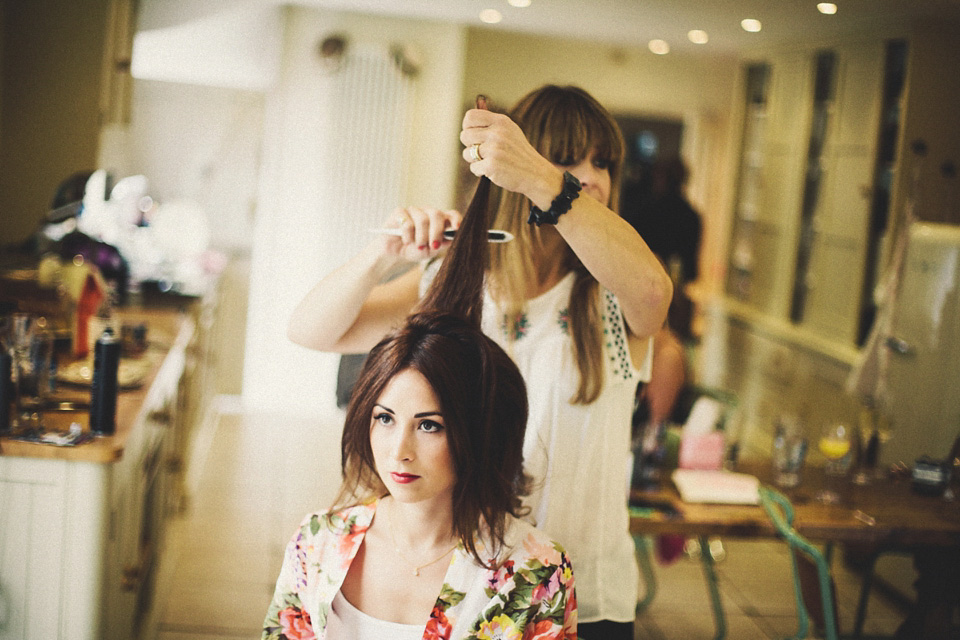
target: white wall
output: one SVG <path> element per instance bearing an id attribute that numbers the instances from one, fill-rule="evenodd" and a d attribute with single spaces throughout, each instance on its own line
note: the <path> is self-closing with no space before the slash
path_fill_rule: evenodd
<path id="1" fill-rule="evenodd" d="M 134 40 L 131 71 L 134 78 L 190 83 L 261 91 L 271 86 L 276 76 L 280 54 L 282 9 L 258 0 L 236 0 L 214 3 L 207 1 L 199 4 L 177 0 L 176 5 L 181 8 L 180 14 L 164 15 L 173 2 L 146 2 Z M 189 20 L 182 15 L 192 9 Z"/>
<path id="2" fill-rule="evenodd" d="M 252 243 L 253 215 L 257 192 L 265 103 L 265 94 L 253 91 L 146 80 L 134 80 L 132 118 L 126 134 L 125 157 L 121 163 L 113 162 L 108 167 L 118 171 L 117 178 L 135 173 L 148 176 L 151 195 L 160 202 L 187 198 L 196 202 L 206 211 L 211 231 L 211 245 L 222 250 L 248 252 Z"/>
<path id="3" fill-rule="evenodd" d="M 314 283 L 358 250 L 365 239 L 324 232 L 338 227 L 329 216 L 352 214 L 329 209 L 332 187 L 322 178 L 337 172 L 339 150 L 324 144 L 334 115 L 325 88 L 330 82 L 316 53 L 317 44 L 332 33 L 345 35 L 350 46 L 403 43 L 415 47 L 422 56 L 422 69 L 416 81 L 411 141 L 406 150 L 407 182 L 400 204 L 451 206 L 458 158 L 463 37 L 460 27 L 422 21 L 371 18 L 345 13 L 288 7 L 279 84 L 268 94 L 260 194 L 253 245 L 243 400 L 248 409 L 309 413 L 333 410 L 337 357 L 304 349 L 288 342 L 285 327 L 292 309 Z M 354 187 L 360 191 L 366 186 L 358 182 Z"/>

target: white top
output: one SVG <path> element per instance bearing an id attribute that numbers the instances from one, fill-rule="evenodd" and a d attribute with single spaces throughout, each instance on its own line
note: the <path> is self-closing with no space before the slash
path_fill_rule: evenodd
<path id="1" fill-rule="evenodd" d="M 525 501 L 531 508 L 530 521 L 567 548 L 576 576 L 579 621 L 587 623 L 600 620 L 627 621 L 634 620 L 639 578 L 629 526 L 627 506 L 632 459 L 630 447 L 631 421 L 637 382 L 649 378 L 652 353 L 652 340 L 641 370 L 635 369 L 630 356 L 625 324 L 616 296 L 600 287 L 598 304 L 602 304 L 604 360 L 607 364 L 603 389 L 597 400 L 587 406 L 570 404 L 580 378 L 573 354 L 568 309 L 575 274 L 571 272 L 549 291 L 527 302 L 526 313 L 510 322 L 489 295 L 485 299 L 482 328 L 514 358 L 526 381 L 530 411 L 523 453 L 526 471 L 535 479 L 532 493 Z"/>
<path id="2" fill-rule="evenodd" d="M 425 625 L 404 624 L 381 620 L 370 616 L 357 609 L 338 591 L 333 600 L 330 614 L 327 619 L 327 640 L 382 640 L 388 638 L 392 640 L 421 640 L 423 636 Z"/>

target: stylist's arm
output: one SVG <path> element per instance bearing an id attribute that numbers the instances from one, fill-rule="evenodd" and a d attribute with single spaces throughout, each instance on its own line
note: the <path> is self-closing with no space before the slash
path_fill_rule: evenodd
<path id="1" fill-rule="evenodd" d="M 555 227 L 583 264 L 599 283 L 614 293 L 619 300 L 629 329 L 635 336 L 652 336 L 663 326 L 672 295 L 672 283 L 659 261 L 635 230 L 615 212 L 590 195 L 588 188 L 573 201 L 570 210 L 559 218 Z M 507 190 L 522 194 L 540 209 L 546 211 L 563 187 L 563 169 L 544 157 L 531 146 L 520 127 L 508 116 L 480 109 L 472 109 L 466 113 L 462 124 L 461 141 L 465 146 L 463 155 L 474 175 L 487 177 L 495 184 Z M 481 157 L 477 162 L 472 158 L 473 148 L 477 149 Z"/>
<path id="2" fill-rule="evenodd" d="M 444 229 L 458 227 L 462 216 L 456 211 L 414 207 L 396 208 L 383 224 L 383 228 L 400 229 L 401 236 L 375 235 L 362 250 L 316 284 L 296 307 L 288 323 L 288 337 L 295 343 L 318 350 L 342 353 L 364 353 L 374 346 L 385 334 L 402 323 L 417 301 L 421 269 L 414 265 L 444 252 L 450 242 L 442 236 Z M 412 267 L 403 275 L 384 283 L 387 276 L 406 266 Z"/>

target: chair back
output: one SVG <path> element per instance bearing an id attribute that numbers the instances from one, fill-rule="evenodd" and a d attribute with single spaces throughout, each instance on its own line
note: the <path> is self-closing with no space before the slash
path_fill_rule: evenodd
<path id="1" fill-rule="evenodd" d="M 791 551 L 791 561 L 793 569 L 794 587 L 798 619 L 798 629 L 795 639 L 807 638 L 811 618 L 819 633 L 828 640 L 838 640 L 838 627 L 836 615 L 837 607 L 834 585 L 829 566 L 821 550 L 800 535 L 793 526 L 794 514 L 789 498 L 769 487 L 761 485 L 759 492 L 761 503 L 778 533 L 787 543 Z"/>

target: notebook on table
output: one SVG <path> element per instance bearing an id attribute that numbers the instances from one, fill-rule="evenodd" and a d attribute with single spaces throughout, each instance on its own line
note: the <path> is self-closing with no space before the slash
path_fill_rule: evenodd
<path id="1" fill-rule="evenodd" d="M 684 502 L 693 503 L 736 504 L 753 505 L 759 504 L 759 481 L 755 476 L 743 473 L 720 470 L 675 469 L 671 477 Z"/>

